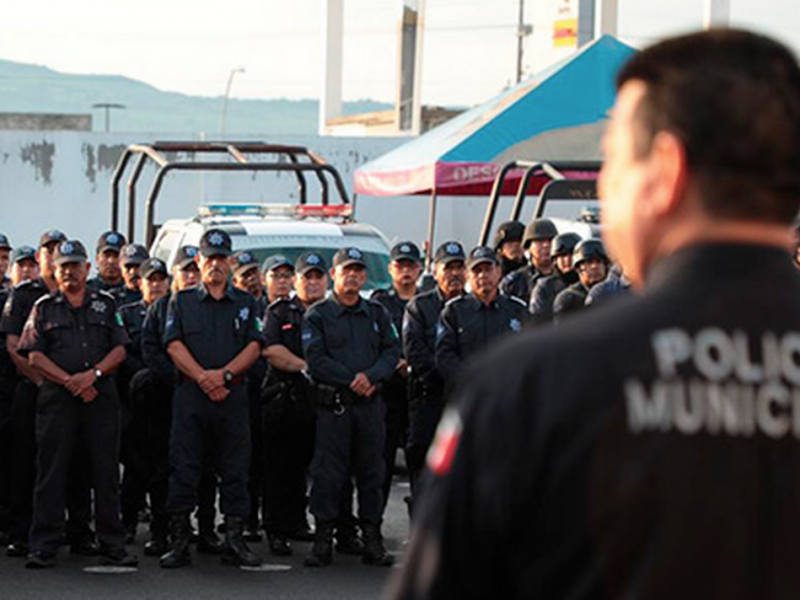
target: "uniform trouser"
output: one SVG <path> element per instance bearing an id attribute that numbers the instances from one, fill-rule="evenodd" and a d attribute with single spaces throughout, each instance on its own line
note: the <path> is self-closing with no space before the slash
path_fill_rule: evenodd
<path id="1" fill-rule="evenodd" d="M 305 523 L 305 514 L 307 503 L 307 472 L 314 453 L 315 421 L 313 414 L 296 417 L 291 410 L 279 421 L 264 421 L 264 498 L 267 517 L 265 527 L 267 532 L 287 535 Z"/>
<path id="2" fill-rule="evenodd" d="M 383 509 L 383 498 L 382 487 L 384 480 L 385 465 L 383 457 L 385 438 L 385 406 L 380 396 L 368 400 L 346 406 L 342 414 L 337 415 L 331 407 L 320 407 L 317 413 L 316 440 L 314 456 L 311 467 L 312 488 L 310 502 L 311 513 L 318 519 L 326 521 L 335 520 L 339 514 L 343 490 L 352 472 L 355 476 L 358 499 L 359 517 L 362 522 L 379 523 Z"/>
<path id="3" fill-rule="evenodd" d="M 189 513 L 197 506 L 198 489 L 203 469 L 203 459 L 209 448 L 213 449 L 217 472 L 220 478 L 220 506 L 224 515 L 246 519 L 250 512 L 250 501 L 247 487 L 250 456 L 249 410 L 246 389 L 241 385 L 233 385 L 228 396 L 223 402 L 213 402 L 195 383 L 184 380 L 178 385 L 173 401 L 173 415 L 170 442 L 170 473 L 167 511 L 172 514 Z"/>
<path id="4" fill-rule="evenodd" d="M 436 429 L 444 408 L 444 396 L 440 394 L 422 394 L 409 400 L 409 425 L 406 455 L 412 494 L 413 495 L 418 481 L 424 467 L 426 455 L 435 435 Z"/>
<path id="5" fill-rule="evenodd" d="M 38 388 L 28 379 L 21 379 L 17 385 L 12 406 L 13 446 L 13 463 L 11 472 L 13 484 L 11 489 L 9 534 L 13 543 L 27 543 L 31 525 L 33 510 L 34 487 L 36 475 L 36 420 Z M 81 452 L 79 457 L 72 461 L 67 484 L 67 507 L 69 518 L 66 528 L 68 538 L 73 541 L 93 535 L 88 525 L 91 520 L 91 472 L 89 466 L 83 458 L 86 452 Z"/>
<path id="6" fill-rule="evenodd" d="M 0 379 L 0 532 L 8 532 L 10 507 L 11 500 L 12 472 L 13 461 L 12 457 L 13 447 L 13 439 L 12 412 L 15 382 L 11 381 L 6 382 Z"/>
<path id="7" fill-rule="evenodd" d="M 383 486 L 384 510 L 389 497 L 396 459 L 397 450 L 401 447 L 405 448 L 408 429 L 409 416 L 408 405 L 408 388 L 405 380 L 397 376 L 388 381 L 381 392 L 386 404 L 386 436 L 384 449 L 385 475 Z M 408 458 L 406 451 L 406 463 Z"/>
<path id="8" fill-rule="evenodd" d="M 143 506 L 145 495 L 149 496 L 152 513 L 151 530 L 155 535 L 166 534 L 168 526 L 168 517 L 166 511 L 169 465 L 169 442 L 172 414 L 172 386 L 153 381 L 131 395 L 131 416 L 130 441 L 135 441 L 137 457 L 127 464 L 122 489 L 122 507 L 123 521 L 126 526 L 135 525 L 138 519 L 138 511 Z"/>
<path id="9" fill-rule="evenodd" d="M 260 395 L 260 381 L 248 381 L 247 390 L 248 397 L 251 444 L 251 458 L 249 476 L 249 492 L 251 505 L 250 516 L 250 524 L 256 528 L 259 524 L 259 515 L 264 504 L 264 474 L 265 470 L 264 459 L 264 428 L 262 416 L 262 407 Z"/>
<path id="10" fill-rule="evenodd" d="M 130 393 L 127 397 L 122 409 L 121 458 L 124 469 L 120 497 L 123 522 L 126 528 L 135 528 L 138 522 L 139 513 L 145 505 L 148 470 L 148 462 L 147 417 L 141 397 L 134 398 Z"/>
<path id="11" fill-rule="evenodd" d="M 39 389 L 36 415 L 37 469 L 34 496 L 33 518 L 30 535 L 31 551 L 54 553 L 59 545 L 64 523 L 65 498 L 71 463 L 75 460 L 89 465 L 95 497 L 96 530 L 102 547 L 108 549 L 121 547 L 124 542 L 124 531 L 120 517 L 119 486 L 119 403 L 114 381 L 106 379 L 95 384 L 100 395 L 93 401 L 85 403 L 60 386 L 47 382 Z"/>

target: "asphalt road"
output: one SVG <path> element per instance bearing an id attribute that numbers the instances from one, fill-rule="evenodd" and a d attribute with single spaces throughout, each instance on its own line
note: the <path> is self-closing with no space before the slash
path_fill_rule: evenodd
<path id="1" fill-rule="evenodd" d="M 11 600 L 20 598 L 75 599 L 176 599 L 180 598 L 226 600 L 237 598 L 267 598 L 271 600 L 332 599 L 371 599 L 379 597 L 393 569 L 362 565 L 358 557 L 335 555 L 333 566 L 322 569 L 303 568 L 303 559 L 310 549 L 311 543 L 292 542 L 295 551 L 291 557 L 282 558 L 271 556 L 265 543 L 251 545 L 265 560 L 265 571 L 251 572 L 221 565 L 218 558 L 193 554 L 193 566 L 171 571 L 159 569 L 157 558 L 143 556 L 142 545 L 149 538 L 145 525 L 140 525 L 136 545 L 130 548 L 141 558 L 139 568 L 135 572 L 116 574 L 86 572 L 96 565 L 96 559 L 70 556 L 63 548 L 59 555 L 57 566 L 49 570 L 35 571 L 24 569 L 24 560 L 0 556 L 0 600 Z M 402 498 L 409 492 L 406 480 L 395 480 L 385 518 L 383 530 L 387 549 L 397 557 L 397 564 L 401 563 L 408 533 L 408 518 Z"/>

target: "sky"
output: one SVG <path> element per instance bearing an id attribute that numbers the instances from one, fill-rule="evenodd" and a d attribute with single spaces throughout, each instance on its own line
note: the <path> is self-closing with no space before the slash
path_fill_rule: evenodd
<path id="1" fill-rule="evenodd" d="M 134 3 L 118 3 L 105 0 L 73 0 L 59 3 L 14 2 L 4 4 L 0 28 L 0 59 L 43 65 L 67 73 L 121 75 L 146 82 L 162 90 L 207 96 L 222 96 L 231 70 L 244 67 L 245 72 L 235 74 L 230 96 L 240 98 L 318 98 L 322 68 L 321 31 L 322 0 L 227 0 L 215 3 L 181 0 L 138 0 Z M 472 106 L 492 97 L 514 81 L 516 68 L 516 27 L 520 0 L 426 0 L 421 100 L 427 105 Z M 394 102 L 399 0 L 345 0 L 345 23 L 343 99 L 370 99 Z M 638 47 L 668 35 L 702 27 L 703 0 L 619 0 L 619 38 Z M 730 0 L 732 23 L 772 34 L 800 52 L 800 11 L 795 0 Z M 551 38 L 556 0 L 526 0 L 526 22 L 533 26 L 533 35 L 525 40 L 524 73 L 533 74 L 555 59 Z"/>

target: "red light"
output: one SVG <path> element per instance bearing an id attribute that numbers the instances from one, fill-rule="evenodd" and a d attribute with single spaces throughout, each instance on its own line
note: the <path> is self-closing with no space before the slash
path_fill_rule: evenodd
<path id="1" fill-rule="evenodd" d="M 352 206 L 347 204 L 340 204 L 336 205 L 296 205 L 296 215 L 303 217 L 339 217 L 346 218 L 352 216 Z"/>

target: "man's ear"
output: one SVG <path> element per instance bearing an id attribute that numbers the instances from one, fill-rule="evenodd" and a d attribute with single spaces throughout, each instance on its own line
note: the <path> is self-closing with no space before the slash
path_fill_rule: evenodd
<path id="1" fill-rule="evenodd" d="M 650 193 L 646 195 L 649 199 L 647 210 L 653 218 L 661 218 L 671 215 L 682 207 L 687 195 L 686 191 L 688 180 L 686 151 L 682 141 L 675 135 L 669 132 L 661 131 L 656 134 L 652 143 L 650 155 L 647 160 L 649 164 L 649 181 Z"/>

